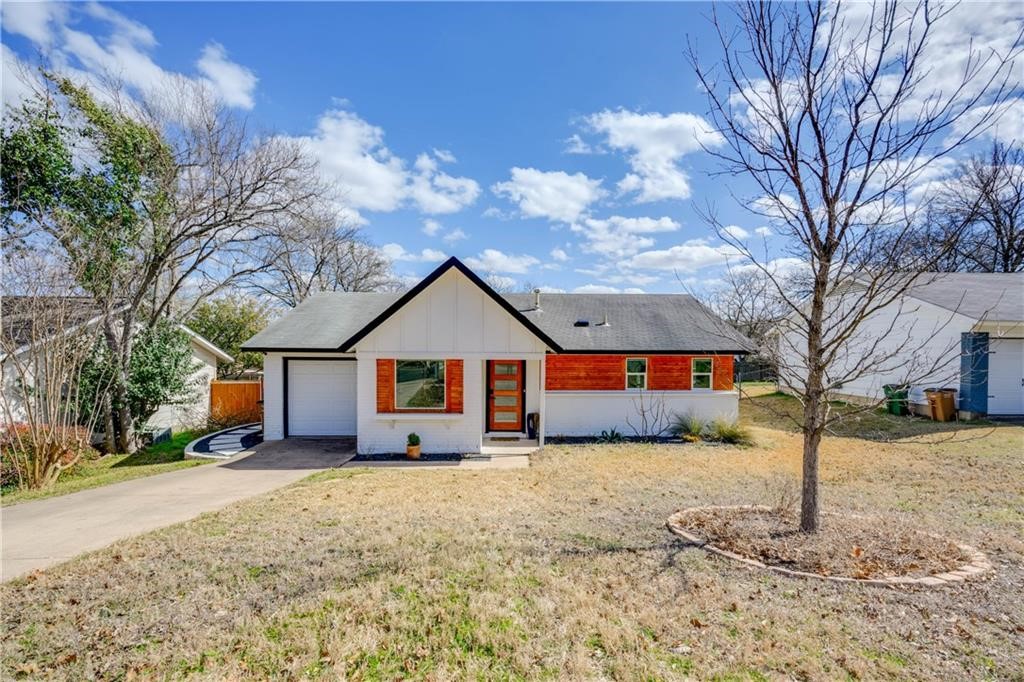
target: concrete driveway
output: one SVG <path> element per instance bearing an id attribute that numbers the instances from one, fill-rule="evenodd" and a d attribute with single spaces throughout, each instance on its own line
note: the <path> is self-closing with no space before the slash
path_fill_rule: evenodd
<path id="1" fill-rule="evenodd" d="M 24 503 L 0 509 L 2 524 L 0 579 L 6 580 L 62 562 L 84 552 L 99 549 L 121 539 L 190 519 L 202 513 L 219 509 L 234 502 L 284 486 L 318 471 L 343 465 L 355 455 L 354 440 L 289 439 L 260 444 L 252 454 L 215 465 L 202 466 L 123 482 L 53 498 Z"/>

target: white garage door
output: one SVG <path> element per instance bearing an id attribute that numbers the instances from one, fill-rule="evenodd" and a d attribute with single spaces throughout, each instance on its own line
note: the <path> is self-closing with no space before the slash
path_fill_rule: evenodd
<path id="1" fill-rule="evenodd" d="M 988 387 L 988 413 L 995 415 L 1017 415 L 1024 414 L 1024 339 L 992 339 L 990 345 Z"/>
<path id="2" fill-rule="evenodd" d="M 315 360 L 288 360 L 288 415 L 287 436 L 350 436 L 356 434 L 356 361 Z"/>

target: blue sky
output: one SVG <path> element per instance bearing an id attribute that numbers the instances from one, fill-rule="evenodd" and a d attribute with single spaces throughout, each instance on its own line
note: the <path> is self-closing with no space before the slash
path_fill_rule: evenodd
<path id="1" fill-rule="evenodd" d="M 527 282 L 554 289 L 680 291 L 677 274 L 694 285 L 713 280 L 723 265 L 725 251 L 695 209 L 712 203 L 727 222 L 754 236 L 764 221 L 740 209 L 730 193 L 752 200 L 757 197 L 741 179 L 709 175 L 718 166 L 698 146 L 716 140 L 703 118 L 707 106 L 684 55 L 687 36 L 712 48 L 706 4 L 404 4 L 140 3 L 53 5 L 4 4 L 4 102 L 16 101 L 20 90 L 9 76 L 14 61 L 33 62 L 39 54 L 83 76 L 112 69 L 141 89 L 170 72 L 210 81 L 228 104 L 246 113 L 258 127 L 304 139 L 320 157 L 325 172 L 345 188 L 353 218 L 363 223 L 366 236 L 392 256 L 399 275 L 421 276 L 451 254 L 518 287 Z"/>

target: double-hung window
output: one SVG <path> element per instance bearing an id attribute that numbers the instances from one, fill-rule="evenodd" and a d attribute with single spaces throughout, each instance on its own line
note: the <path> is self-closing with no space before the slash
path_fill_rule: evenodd
<path id="1" fill-rule="evenodd" d="M 441 410 L 445 409 L 445 360 L 396 360 L 395 395 L 395 409 L 408 409 Z"/>
<path id="2" fill-rule="evenodd" d="M 647 358 L 626 358 L 626 389 L 643 390 L 647 388 Z"/>
<path id="3" fill-rule="evenodd" d="M 713 362 L 712 358 L 694 358 L 692 361 L 691 384 L 693 389 L 712 389 L 712 378 Z"/>

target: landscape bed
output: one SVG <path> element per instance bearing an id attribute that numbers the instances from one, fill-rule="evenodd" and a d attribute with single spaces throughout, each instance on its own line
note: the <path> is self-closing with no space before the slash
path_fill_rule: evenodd
<path id="1" fill-rule="evenodd" d="M 264 679 L 268 678 L 437 679 L 1011 679 L 1022 674 L 1024 549 L 1019 460 L 1024 428 L 1015 426 L 965 432 L 972 440 L 901 443 L 830 437 L 822 448 L 823 508 L 834 513 L 878 515 L 975 546 L 996 565 L 984 577 L 936 590 L 878 588 L 782 576 L 721 559 L 679 539 L 665 528 L 665 519 L 684 506 L 773 503 L 768 485 L 779 471 L 793 477 L 800 471 L 800 437 L 756 418 L 753 447 L 620 444 L 546 447 L 527 469 L 485 471 L 437 468 L 418 472 L 348 467 L 315 475 L 299 484 L 100 551 L 0 588 L 4 665 L 0 677 Z"/>

